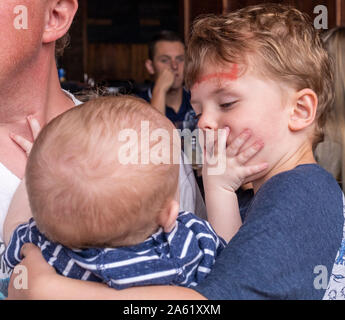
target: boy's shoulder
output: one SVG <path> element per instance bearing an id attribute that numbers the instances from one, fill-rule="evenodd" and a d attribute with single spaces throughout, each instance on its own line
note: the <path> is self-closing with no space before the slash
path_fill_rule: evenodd
<path id="1" fill-rule="evenodd" d="M 342 192 L 336 180 L 325 170 L 317 164 L 307 164 L 298 166 L 292 170 L 280 173 L 273 177 L 263 184 L 254 197 L 247 211 L 247 219 L 249 216 L 264 217 L 271 219 L 285 220 L 288 217 L 295 217 L 297 220 L 303 217 L 303 221 L 319 219 L 327 223 L 336 221 L 340 222 L 343 220 L 342 213 Z"/>
<path id="2" fill-rule="evenodd" d="M 333 176 L 320 166 L 316 164 L 302 164 L 291 170 L 280 173 L 270 179 L 259 189 L 258 194 L 267 193 L 265 192 L 285 194 L 291 193 L 295 194 L 304 193 L 309 194 L 309 196 L 313 196 L 317 193 L 324 194 L 335 193 L 337 197 L 341 197 L 341 190 L 337 182 L 333 177 Z"/>

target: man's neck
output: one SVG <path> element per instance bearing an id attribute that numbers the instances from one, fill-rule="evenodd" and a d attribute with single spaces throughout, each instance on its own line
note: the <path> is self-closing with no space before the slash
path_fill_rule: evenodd
<path id="1" fill-rule="evenodd" d="M 171 89 L 167 92 L 166 97 L 166 105 L 170 107 L 177 113 L 179 110 L 182 103 L 183 93 L 183 87 L 175 89 Z"/>
<path id="2" fill-rule="evenodd" d="M 32 135 L 27 122 L 27 116 L 31 115 L 37 119 L 42 126 L 61 113 L 69 109 L 74 105 L 72 100 L 63 93 L 59 81 L 54 57 L 40 56 L 34 65 L 32 64 L 6 81 L 0 88 L 0 162 L 21 179 L 23 177 L 26 161 L 26 154 L 9 138 L 9 133 L 17 134 L 22 136 L 32 142 Z"/>
<path id="3" fill-rule="evenodd" d="M 73 101 L 62 92 L 59 81 L 55 62 L 48 59 L 44 59 L 35 72 L 34 68 L 28 69 L 27 72 L 25 70 L 15 78 L 9 80 L 4 86 L 0 88 L 0 127 L 4 127 L 15 128 L 26 122 L 26 117 L 32 115 L 38 119 L 42 125 L 43 125 L 62 112 L 73 106 Z"/>

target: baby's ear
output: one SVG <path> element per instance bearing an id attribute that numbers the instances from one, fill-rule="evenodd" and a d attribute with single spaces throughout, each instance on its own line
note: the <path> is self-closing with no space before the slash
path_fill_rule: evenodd
<path id="1" fill-rule="evenodd" d="M 294 132 L 299 131 L 313 124 L 315 119 L 318 102 L 317 94 L 312 90 L 307 88 L 299 91 L 296 94 L 296 96 L 292 106 L 288 125 L 290 130 Z"/>
<path id="2" fill-rule="evenodd" d="M 164 229 L 164 232 L 170 232 L 175 227 L 176 221 L 179 211 L 179 204 L 175 199 L 171 199 L 167 204 L 164 210 L 159 216 L 158 224 Z"/>

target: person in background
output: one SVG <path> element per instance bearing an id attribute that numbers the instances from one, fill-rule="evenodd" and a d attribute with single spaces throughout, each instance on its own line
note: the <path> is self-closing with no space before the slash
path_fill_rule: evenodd
<path id="1" fill-rule="evenodd" d="M 143 98 L 159 111 L 164 114 L 174 123 L 177 128 L 182 129 L 187 128 L 193 131 L 196 127 L 196 123 L 195 114 L 190 103 L 190 93 L 184 89 L 184 75 L 185 53 L 185 45 L 179 35 L 171 31 L 163 30 L 152 38 L 149 44 L 149 59 L 146 60 L 145 65 L 148 72 L 154 78 L 154 84 L 144 91 L 138 93 L 138 96 Z"/>
<path id="2" fill-rule="evenodd" d="M 323 35 L 323 39 L 326 45 L 328 51 L 333 60 L 335 72 L 334 76 L 335 94 L 335 99 L 324 129 L 325 135 L 324 141 L 318 145 L 315 151 L 316 159 L 320 165 L 330 172 L 342 187 L 343 191 L 345 190 L 345 27 L 338 27 L 330 30 Z"/>
<path id="3" fill-rule="evenodd" d="M 146 60 L 145 66 L 149 74 L 153 76 L 154 82 L 148 89 L 137 92 L 137 95 L 147 101 L 155 108 L 163 114 L 179 129 L 189 129 L 191 133 L 197 128 L 197 121 L 195 113 L 190 103 L 190 93 L 184 87 L 185 47 L 184 43 L 179 35 L 172 31 L 164 30 L 154 35 L 149 44 L 149 59 Z M 200 160 L 197 156 L 201 154 L 201 150 L 198 141 L 197 135 L 187 134 L 182 138 L 182 162 L 181 169 L 185 172 L 184 176 L 188 177 L 190 184 L 195 184 L 195 189 L 192 194 L 195 194 L 197 210 L 196 214 L 202 218 L 206 219 L 206 210 L 203 202 L 204 194 L 203 185 L 201 177 Z M 189 194 L 191 190 L 183 190 Z"/>

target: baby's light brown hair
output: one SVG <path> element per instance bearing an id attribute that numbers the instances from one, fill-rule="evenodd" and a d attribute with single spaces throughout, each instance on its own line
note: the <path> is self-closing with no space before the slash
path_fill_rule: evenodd
<path id="1" fill-rule="evenodd" d="M 140 131 L 142 121 L 148 121 L 150 130 L 163 129 L 170 133 L 171 141 L 174 127 L 171 122 L 143 100 L 129 96 L 97 98 L 68 111 L 54 119 L 43 129 L 34 144 L 27 165 L 26 182 L 31 209 L 39 230 L 51 240 L 72 248 L 95 247 L 112 247 L 136 244 L 144 240 L 158 229 L 158 217 L 169 199 L 174 197 L 178 184 L 179 166 L 172 161 L 168 164 L 139 164 L 124 164 L 119 159 L 119 151 L 124 144 L 119 142 L 119 133 L 126 129 L 136 130 L 139 142 L 141 138 Z M 155 144 L 151 140 L 150 147 Z"/>
<path id="2" fill-rule="evenodd" d="M 309 88 L 315 92 L 318 98 L 318 104 L 315 123 L 315 131 L 313 139 L 313 147 L 323 140 L 323 128 L 331 105 L 334 98 L 332 67 L 327 53 L 317 31 L 313 26 L 309 17 L 292 7 L 279 4 L 261 4 L 254 6 L 250 6 L 222 16 L 210 15 L 203 16 L 195 21 L 193 27 L 187 50 L 187 59 L 185 71 L 186 86 L 190 88 L 197 82 L 205 64 L 209 63 L 218 66 L 227 63 L 234 63 L 245 67 L 252 66 L 255 71 L 268 78 L 274 79 L 297 90 Z"/>

